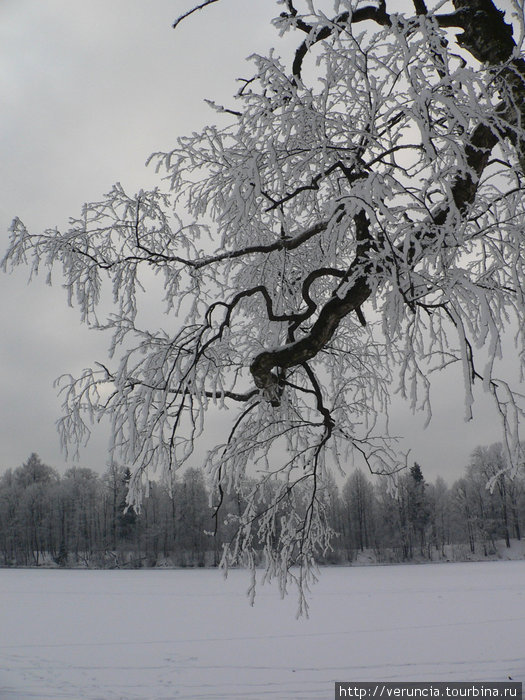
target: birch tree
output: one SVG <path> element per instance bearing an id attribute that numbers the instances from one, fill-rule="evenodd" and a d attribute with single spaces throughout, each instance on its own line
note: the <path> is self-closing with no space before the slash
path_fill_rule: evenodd
<path id="1" fill-rule="evenodd" d="M 59 427 L 65 446 L 86 440 L 92 420 L 111 419 L 115 458 L 133 466 L 131 497 L 139 498 L 141 479 L 150 470 L 173 471 L 189 461 L 202 440 L 210 447 L 205 463 L 217 491 L 217 518 L 225 494 L 238 488 L 247 473 L 258 476 L 224 560 L 253 559 L 253 541 L 265 543 L 268 572 L 285 586 L 296 563 L 301 584 L 316 554 L 329 546 L 330 534 L 319 493 L 327 468 L 359 459 L 375 472 L 395 470 L 400 462 L 385 421 L 391 392 L 396 389 L 414 410 L 424 409 L 431 420 L 431 373 L 456 363 L 463 368 L 466 419 L 473 415 L 473 384 L 480 382 L 493 397 L 500 414 L 509 465 L 520 463 L 518 427 L 523 407 L 519 394 L 497 373 L 505 326 L 514 323 L 518 356 L 524 360 L 524 116 L 523 3 L 518 0 L 415 0 L 411 3 L 378 0 L 277 0 L 274 45 L 266 55 L 255 55 L 230 105 L 211 104 L 210 125 L 201 132 L 178 138 L 173 149 L 150 157 L 159 174 L 159 188 L 131 195 L 118 184 L 99 201 L 87 204 L 65 231 L 29 232 L 17 217 L 3 267 L 61 268 L 70 302 L 78 305 L 84 323 L 112 331 L 111 361 L 63 381 L 64 413 Z M 140 322 L 140 300 L 153 274 L 161 276 L 170 323 L 154 331 Z M 232 419 L 221 444 L 206 443 L 219 410 Z M 191 22 L 206 21 L 208 0 L 176 20 L 179 33 Z M 99 319 L 99 302 L 109 282 L 115 307 L 106 320 Z M 281 502 L 293 505 L 297 485 L 309 504 L 277 519 Z"/>

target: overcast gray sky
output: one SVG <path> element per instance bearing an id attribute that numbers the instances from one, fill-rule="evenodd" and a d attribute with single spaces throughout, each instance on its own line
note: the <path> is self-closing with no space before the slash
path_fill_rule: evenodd
<path id="1" fill-rule="evenodd" d="M 2 0 L 0 7 L 0 129 L 3 144 L 0 162 L 0 256 L 6 249 L 9 223 L 16 214 L 33 231 L 66 224 L 68 217 L 78 214 L 84 201 L 96 200 L 118 180 L 132 192 L 154 183 L 154 171 L 143 166 L 152 151 L 168 150 L 178 136 L 197 129 L 213 116 L 204 104 L 204 97 L 226 102 L 235 89 L 234 78 L 251 73 L 243 58 L 270 45 L 275 35 L 268 23 L 276 5 L 258 0 L 224 0 L 191 17 L 175 31 L 170 27 L 177 16 L 192 6 L 191 0 L 91 0 L 82 3 L 67 0 Z M 53 386 L 54 379 L 64 372 L 76 373 L 96 359 L 105 360 L 108 339 L 81 326 L 76 310 L 68 308 L 58 276 L 55 289 L 46 286 L 42 277 L 27 286 L 27 271 L 22 269 L 11 275 L 0 275 L 1 297 L 0 375 L 1 403 L 0 471 L 20 465 L 34 450 L 49 464 L 62 471 L 68 464 L 61 453 L 55 424 L 60 412 L 60 401 Z M 499 439 L 499 425 L 487 397 L 478 404 L 475 422 L 463 423 L 462 378 L 453 370 L 436 386 L 433 427 L 422 431 L 423 419 L 396 410 L 392 430 L 407 435 L 406 446 L 412 446 L 412 457 L 421 463 L 428 480 L 441 474 L 450 482 L 459 477 L 473 448 Z M 101 429 L 82 453 L 81 464 L 102 472 L 107 466 L 107 436 Z"/>

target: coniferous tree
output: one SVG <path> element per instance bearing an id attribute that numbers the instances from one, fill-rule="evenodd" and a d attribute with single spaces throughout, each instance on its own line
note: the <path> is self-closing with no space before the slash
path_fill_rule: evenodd
<path id="1" fill-rule="evenodd" d="M 429 504 L 426 492 L 426 483 L 420 465 L 415 462 L 409 471 L 409 477 L 407 485 L 408 489 L 408 503 L 407 505 L 409 525 L 415 539 L 419 546 L 419 552 L 423 555 L 426 542 L 426 530 L 430 516 Z"/>

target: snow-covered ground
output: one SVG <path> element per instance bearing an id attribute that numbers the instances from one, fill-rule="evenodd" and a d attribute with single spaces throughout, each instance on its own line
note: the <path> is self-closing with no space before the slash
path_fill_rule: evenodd
<path id="1" fill-rule="evenodd" d="M 292 592 L 283 602 L 275 586 L 260 586 L 253 609 L 244 595 L 249 583 L 247 572 L 233 571 L 225 582 L 216 570 L 95 571 L 91 570 L 0 570 L 0 700 L 55 699 L 125 700 L 205 699 L 334 698 L 334 681 L 416 681 L 525 680 L 525 561 L 323 569 L 320 581 L 311 591 L 310 619 L 295 619 L 297 599 Z"/>

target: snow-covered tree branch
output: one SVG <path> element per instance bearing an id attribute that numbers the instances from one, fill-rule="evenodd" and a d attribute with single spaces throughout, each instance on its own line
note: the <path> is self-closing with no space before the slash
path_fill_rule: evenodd
<path id="1" fill-rule="evenodd" d="M 89 420 L 110 416 L 118 459 L 134 466 L 135 493 L 146 469 L 176 470 L 189 461 L 220 409 L 231 411 L 231 427 L 223 443 L 210 447 L 207 466 L 217 489 L 217 518 L 224 492 L 239 489 L 247 471 L 258 476 L 225 562 L 248 556 L 256 546 L 264 545 L 269 575 L 279 574 L 284 587 L 291 564 L 300 564 L 303 572 L 330 542 L 323 491 L 327 466 L 342 466 L 352 456 L 379 472 L 392 472 L 403 462 L 387 432 L 388 398 L 396 387 L 414 409 L 423 408 L 431 419 L 430 373 L 457 362 L 463 367 L 467 418 L 472 414 L 473 384 L 479 381 L 493 395 L 500 412 L 509 462 L 517 466 L 521 458 L 518 428 L 523 412 L 523 398 L 496 373 L 506 327 L 517 328 L 517 352 L 523 364 L 525 320 L 524 164 L 525 66 L 522 49 L 523 3 L 503 4 L 489 0 L 417 1 L 399 13 L 395 2 L 280 0 L 274 22 L 278 36 L 295 38 L 296 53 L 279 55 L 278 46 L 251 59 L 253 68 L 227 108 L 212 104 L 216 124 L 178 140 L 173 150 L 150 157 L 162 178 L 157 189 L 130 196 L 118 183 L 102 201 L 88 204 L 67 230 L 33 234 L 16 218 L 3 268 L 29 262 L 33 269 L 61 267 L 71 303 L 76 303 L 86 324 L 112 329 L 112 366 L 99 365 L 64 383 L 63 441 L 82 441 L 89 433 Z M 164 329 L 144 328 L 139 302 L 153 275 L 162 276 L 168 322 Z M 212 0 L 189 9 L 175 24 L 182 32 L 186 22 L 200 22 Z M 115 310 L 103 322 L 98 315 L 109 280 Z M 279 503 L 298 498 L 296 507 L 280 518 Z"/>

